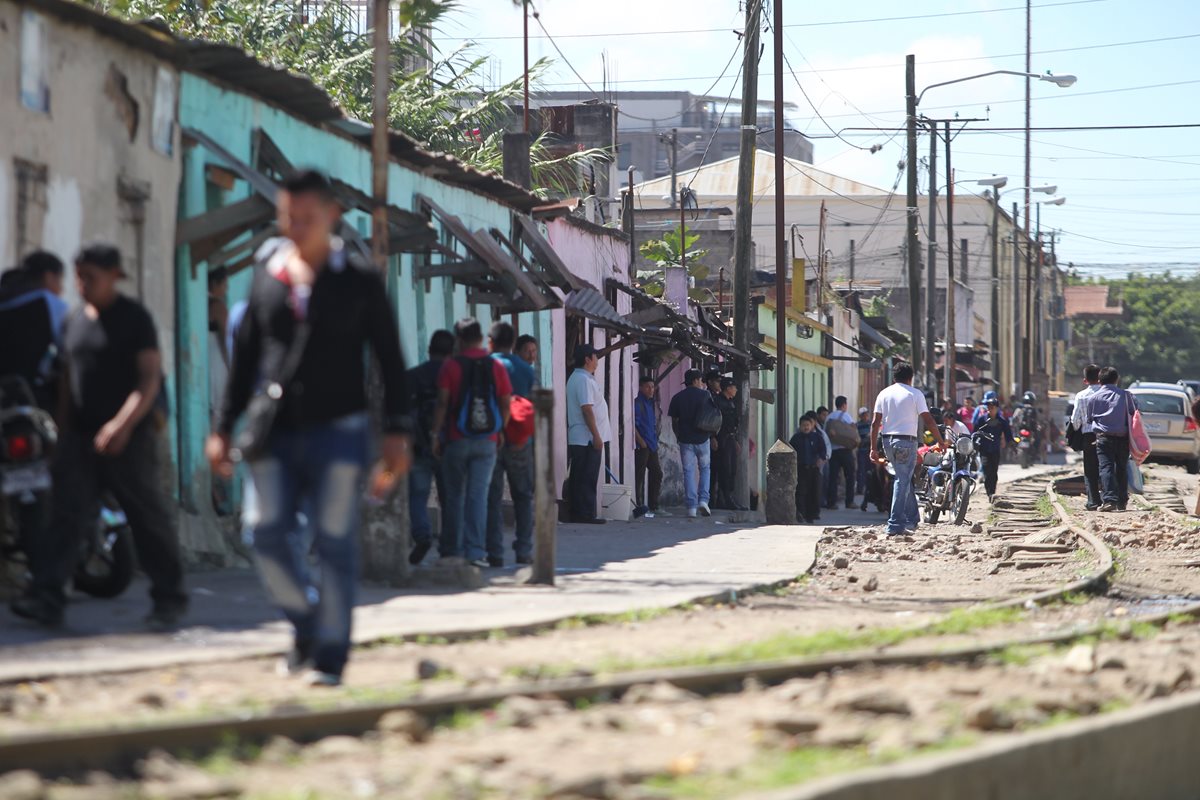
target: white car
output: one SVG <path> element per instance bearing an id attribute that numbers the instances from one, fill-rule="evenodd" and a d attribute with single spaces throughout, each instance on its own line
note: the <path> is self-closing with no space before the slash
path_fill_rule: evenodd
<path id="1" fill-rule="evenodd" d="M 1136 397 L 1145 429 L 1151 440 L 1152 448 L 1150 460 L 1154 461 L 1183 464 L 1191 475 L 1200 473 L 1200 424 L 1192 416 L 1191 407 L 1194 399 L 1189 388 L 1177 384 L 1136 382 L 1128 390 Z"/>

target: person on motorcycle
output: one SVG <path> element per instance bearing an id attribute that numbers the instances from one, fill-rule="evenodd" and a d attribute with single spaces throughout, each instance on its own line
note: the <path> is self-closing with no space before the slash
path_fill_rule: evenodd
<path id="1" fill-rule="evenodd" d="M 5 273 L 6 281 L 0 292 L 0 340 L 6 343 L 0 350 L 0 375 L 17 375 L 23 378 L 32 390 L 39 407 L 54 412 L 57 398 L 56 377 L 63 322 L 67 314 L 68 304 L 61 298 L 64 266 L 58 257 L 46 251 L 34 251 L 26 256 L 15 270 Z"/>
<path id="2" fill-rule="evenodd" d="M 998 481 L 998 473 L 1003 443 L 1008 442 L 1015 445 L 1016 440 L 1009 422 L 1000 412 L 998 397 L 991 397 L 983 406 L 986 416 L 976 428 L 977 432 L 987 433 L 988 437 L 978 437 L 978 447 L 982 458 L 986 493 L 990 502 L 995 495 Z"/>
<path id="3" fill-rule="evenodd" d="M 1041 422 L 1036 404 L 1037 400 L 1036 394 L 1031 391 L 1026 391 L 1023 396 L 1021 405 L 1015 410 L 1012 421 L 1012 425 L 1015 430 L 1028 430 L 1031 436 L 1031 445 L 1033 453 L 1040 454 L 1042 438 L 1041 433 Z"/>

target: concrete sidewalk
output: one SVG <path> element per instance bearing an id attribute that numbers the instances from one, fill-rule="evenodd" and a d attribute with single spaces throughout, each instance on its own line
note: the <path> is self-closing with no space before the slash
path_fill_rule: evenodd
<path id="1" fill-rule="evenodd" d="M 358 644 L 398 636 L 459 634 L 540 625 L 582 614 L 610 614 L 670 606 L 795 579 L 812 568 L 821 527 L 730 524 L 728 512 L 716 512 L 712 518 L 692 520 L 677 516 L 595 526 L 563 525 L 559 526 L 557 587 L 516 586 L 513 569 L 485 571 L 491 585 L 479 590 L 402 590 L 368 587 L 361 590 L 355 618 L 355 639 Z M 6 608 L 0 611 L 0 682 L 62 675 L 159 667 L 178 663 L 223 660 L 281 653 L 290 647 L 289 630 L 267 603 L 253 572 L 229 570 L 189 575 L 192 608 L 187 627 L 170 636 L 145 634 L 140 621 L 148 609 L 145 580 L 140 580 L 122 597 L 108 602 L 79 596 L 69 609 L 67 629 L 50 633 L 15 618 Z"/>

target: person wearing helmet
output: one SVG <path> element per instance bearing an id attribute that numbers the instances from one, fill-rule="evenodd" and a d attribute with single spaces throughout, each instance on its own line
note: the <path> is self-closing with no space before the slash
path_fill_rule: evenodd
<path id="1" fill-rule="evenodd" d="M 1033 441 L 1033 452 L 1038 454 L 1036 461 L 1041 461 L 1042 445 L 1042 433 L 1038 411 L 1036 407 L 1037 397 L 1033 391 L 1027 391 L 1023 394 L 1021 403 L 1014 412 L 1012 422 L 1013 429 L 1017 431 L 1024 429 L 1030 431 Z"/>
<path id="2" fill-rule="evenodd" d="M 971 428 L 976 430 L 979 426 L 988 415 L 987 404 L 991 401 L 996 401 L 999 405 L 999 398 L 997 392 L 993 390 L 989 390 L 984 394 L 979 406 L 978 405 L 973 413 Z"/>

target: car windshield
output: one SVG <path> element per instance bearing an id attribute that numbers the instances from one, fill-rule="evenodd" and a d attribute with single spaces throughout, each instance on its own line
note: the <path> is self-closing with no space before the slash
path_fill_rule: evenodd
<path id="1" fill-rule="evenodd" d="M 1144 413 L 1159 413 L 1183 416 L 1185 414 L 1183 397 L 1173 394 L 1135 393 L 1139 409 Z"/>

